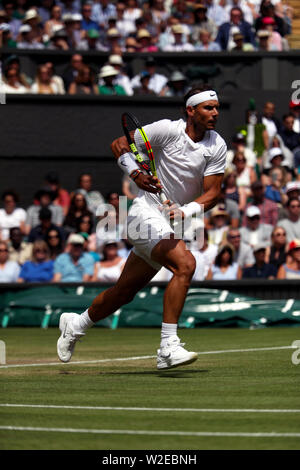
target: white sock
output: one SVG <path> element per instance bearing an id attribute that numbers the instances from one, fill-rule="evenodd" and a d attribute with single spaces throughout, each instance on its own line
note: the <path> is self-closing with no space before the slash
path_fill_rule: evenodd
<path id="1" fill-rule="evenodd" d="M 166 345 L 168 339 L 172 336 L 177 335 L 177 324 L 166 323 L 162 322 L 161 333 L 161 341 L 160 346 L 163 347 Z"/>
<path id="2" fill-rule="evenodd" d="M 73 321 L 73 324 L 75 331 L 79 332 L 83 332 L 94 325 L 94 323 L 90 318 L 88 313 L 88 309 L 81 314 L 76 316 Z"/>

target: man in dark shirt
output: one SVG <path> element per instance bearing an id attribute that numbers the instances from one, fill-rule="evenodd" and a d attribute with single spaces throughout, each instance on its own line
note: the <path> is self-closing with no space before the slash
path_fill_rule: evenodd
<path id="1" fill-rule="evenodd" d="M 296 132 L 293 129 L 295 117 L 291 114 L 287 114 L 283 116 L 283 126 L 280 132 L 280 136 L 281 136 L 283 140 L 285 145 L 292 151 L 297 147 L 300 145 L 300 134 Z"/>
<path id="2" fill-rule="evenodd" d="M 255 278 L 274 279 L 276 278 L 277 270 L 274 265 L 269 263 L 265 263 L 265 259 L 266 247 L 264 244 L 259 244 L 253 248 L 253 253 L 256 261 L 254 265 L 250 267 L 244 268 L 242 276 L 243 279 L 248 278 Z"/>
<path id="3" fill-rule="evenodd" d="M 46 240 L 46 236 L 49 230 L 52 229 L 57 230 L 61 234 L 62 240 L 66 240 L 66 235 L 64 230 L 60 227 L 56 225 L 51 222 L 52 216 L 52 212 L 47 208 L 45 207 L 40 209 L 39 216 L 40 224 L 31 229 L 28 238 L 28 243 L 33 243 L 37 240 Z"/>

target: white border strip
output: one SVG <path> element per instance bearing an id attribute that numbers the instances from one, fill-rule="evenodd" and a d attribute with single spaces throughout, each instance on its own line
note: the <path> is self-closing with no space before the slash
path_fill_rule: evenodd
<path id="1" fill-rule="evenodd" d="M 198 352 L 197 354 L 200 355 L 220 354 L 229 353 L 251 352 L 264 351 L 268 351 L 290 349 L 297 349 L 297 346 L 290 345 L 290 346 L 271 347 L 261 348 L 237 349 Z M 74 361 L 68 364 L 74 365 L 79 364 L 93 364 L 114 362 L 143 360 L 152 359 L 156 358 L 156 355 L 150 356 L 140 356 L 132 357 L 114 358 L 94 360 L 80 361 Z M 15 364 L 0 366 L 0 370 L 2 369 L 15 368 L 30 367 L 51 366 L 62 366 L 66 364 L 58 361 L 57 362 L 39 363 Z"/>
<path id="2" fill-rule="evenodd" d="M 156 411 L 161 412 L 183 412 L 218 413 L 300 413 L 300 409 L 239 409 L 197 408 L 161 408 L 153 407 L 155 408 L 147 407 L 123 407 L 101 406 L 87 406 L 65 405 L 57 405 L 35 404 L 11 404 L 7 403 L 1 404 L 0 402 L 0 407 L 23 408 L 32 408 L 55 409 L 89 410 L 114 411 L 148 411 L 152 412 Z"/>
<path id="3" fill-rule="evenodd" d="M 26 427 L 20 426 L 0 426 L 0 430 L 13 431 L 22 431 L 45 432 L 75 433 L 98 434 L 107 434 L 132 435 L 173 436 L 215 437 L 300 437 L 300 433 L 291 433 L 263 432 L 265 433 L 256 432 L 252 433 L 248 432 L 200 432 L 168 431 L 129 430 L 126 429 L 122 430 L 100 429 L 85 429 L 63 428 Z"/>

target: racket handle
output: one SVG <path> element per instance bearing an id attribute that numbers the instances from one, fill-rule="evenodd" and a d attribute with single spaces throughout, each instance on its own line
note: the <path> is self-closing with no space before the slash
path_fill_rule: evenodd
<path id="1" fill-rule="evenodd" d="M 166 200 L 167 202 L 167 198 L 166 195 L 162 192 L 159 193 L 159 194 L 161 202 L 164 203 Z"/>

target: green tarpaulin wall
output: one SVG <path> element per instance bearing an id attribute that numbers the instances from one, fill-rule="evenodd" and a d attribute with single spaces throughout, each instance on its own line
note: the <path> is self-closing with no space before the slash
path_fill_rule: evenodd
<path id="1" fill-rule="evenodd" d="M 196 288 L 190 287 L 179 325 L 183 327 L 256 327 L 283 325 L 290 326 L 300 326 L 300 300 L 291 299 L 275 300 L 264 300 L 230 292 L 226 290 Z M 24 289 L 17 291 L 9 290 L 2 293 L 0 299 L 0 323 L 2 327 L 19 326 L 38 326 L 45 327 L 58 325 L 60 314 L 65 311 L 81 313 L 91 304 L 96 295 L 106 288 L 80 286 L 75 287 L 47 286 Z M 109 328 L 126 327 L 157 327 L 161 326 L 164 287 L 149 286 L 138 293 L 134 300 L 119 311 L 96 325 Z"/>

